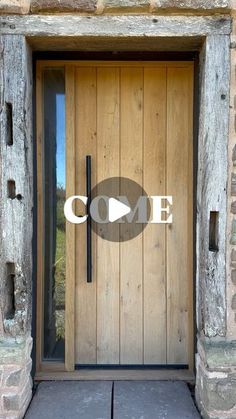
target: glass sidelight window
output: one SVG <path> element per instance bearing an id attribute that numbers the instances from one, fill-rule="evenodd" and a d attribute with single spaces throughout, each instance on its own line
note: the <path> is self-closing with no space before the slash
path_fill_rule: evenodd
<path id="1" fill-rule="evenodd" d="M 43 299 L 44 303 L 43 326 L 42 358 L 48 360 L 63 360 L 65 349 L 65 276 L 66 262 L 65 219 L 63 210 L 64 206 L 66 190 L 65 159 L 65 88 L 64 69 L 58 68 L 47 68 L 43 70 L 43 129 L 42 162 L 43 206 L 43 224 L 42 229 L 43 252 L 42 256 L 43 270 Z"/>

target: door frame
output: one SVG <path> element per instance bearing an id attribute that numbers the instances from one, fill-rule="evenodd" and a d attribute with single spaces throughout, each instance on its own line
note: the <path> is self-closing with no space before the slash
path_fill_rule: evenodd
<path id="1" fill-rule="evenodd" d="M 42 361 L 43 315 L 43 245 L 43 239 L 42 228 L 38 228 L 37 241 L 37 303 L 36 326 L 36 379 L 55 379 L 52 377 L 71 379 L 117 379 L 166 379 L 173 379 L 194 380 L 194 331 L 195 327 L 194 320 L 195 306 L 194 301 L 195 279 L 194 268 L 190 288 L 190 295 L 192 295 L 192 310 L 191 314 L 192 332 L 191 352 L 189 356 L 189 369 L 178 368 L 170 369 L 167 364 L 162 367 L 136 366 L 121 370 L 108 368 L 83 369 L 76 372 L 74 365 L 75 310 L 75 256 L 71 250 L 75 242 L 75 225 L 68 223 L 66 227 L 70 239 L 66 244 L 66 253 L 74 256 L 69 258 L 70 262 L 66 264 L 66 292 L 65 303 L 67 307 L 65 319 L 65 362 Z M 89 66 L 93 65 L 106 66 L 121 66 L 137 67 L 141 65 L 161 67 L 169 65 L 169 67 L 178 65 L 179 67 L 194 66 L 194 62 L 186 59 L 179 61 L 145 61 L 81 60 L 38 60 L 36 66 L 36 125 L 37 159 L 37 225 L 42 227 L 43 211 L 43 200 L 42 187 L 43 183 L 41 166 L 42 160 L 42 153 L 41 149 L 43 136 L 42 121 L 42 68 L 47 67 L 65 67 L 65 95 L 72 90 L 74 66 Z M 67 164 L 71 161 L 70 167 L 74 167 L 74 135 L 73 124 L 68 124 L 66 131 L 66 142 Z M 67 196 L 75 195 L 75 170 L 66 171 L 66 188 Z M 193 175 L 193 250 L 195 247 L 195 198 L 196 168 L 194 155 L 192 161 L 194 166 Z M 69 99 L 66 103 L 66 120 L 70 119 L 74 120 L 75 105 L 73 95 L 68 95 Z M 197 134 L 193 131 L 193 152 L 195 152 Z M 195 266 L 194 251 L 193 252 L 193 267 Z M 194 94 L 198 89 L 194 85 Z M 195 96 L 194 108 L 197 103 Z M 196 64 L 194 73 L 196 78 Z"/>

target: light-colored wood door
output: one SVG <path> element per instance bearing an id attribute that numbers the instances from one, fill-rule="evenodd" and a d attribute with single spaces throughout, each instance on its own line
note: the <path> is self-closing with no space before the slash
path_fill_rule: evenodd
<path id="1" fill-rule="evenodd" d="M 67 69 L 67 101 L 73 101 L 74 111 L 67 117 L 67 148 L 70 144 L 70 133 L 74 132 L 74 160 L 68 152 L 67 173 L 71 170 L 71 162 L 75 161 L 75 194 L 85 195 L 85 155 L 92 155 L 92 185 L 107 178 L 119 176 L 128 177 L 143 186 L 148 195 L 173 195 L 173 221 L 172 225 L 158 224 L 149 224 L 139 236 L 132 240 L 120 243 L 107 241 L 93 233 L 93 283 L 86 283 L 86 224 L 75 226 L 75 236 L 67 235 L 69 258 L 74 258 L 75 268 L 74 278 L 69 279 L 75 284 L 75 293 L 66 300 L 68 305 L 75 305 L 74 332 L 75 364 L 106 365 L 185 365 L 192 366 L 193 350 L 192 257 L 192 230 L 193 182 L 192 165 L 193 135 L 192 130 L 193 108 L 193 63 L 163 63 L 141 62 L 135 63 L 103 62 L 77 63 Z M 74 345 L 70 332 L 67 337 Z M 70 247 L 73 239 L 74 250 Z M 117 196 L 120 191 L 113 191 Z"/>

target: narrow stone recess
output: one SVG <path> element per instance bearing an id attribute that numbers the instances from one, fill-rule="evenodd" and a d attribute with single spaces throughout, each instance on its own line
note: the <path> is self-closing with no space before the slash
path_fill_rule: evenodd
<path id="1" fill-rule="evenodd" d="M 7 102 L 5 107 L 6 109 L 6 143 L 8 146 L 12 146 L 13 144 L 13 115 L 12 104 Z"/>
<path id="2" fill-rule="evenodd" d="M 8 180 L 7 184 L 8 198 L 13 199 L 15 199 L 16 195 L 16 188 L 15 181 L 13 180 Z"/>
<path id="3" fill-rule="evenodd" d="M 4 315 L 5 319 L 8 320 L 14 318 L 15 312 L 15 264 L 9 261 L 6 265 L 6 269 L 5 290 L 5 297 L 4 302 L 5 300 Z"/>
<path id="4" fill-rule="evenodd" d="M 218 240 L 219 216 L 219 212 L 217 211 L 210 211 L 209 230 L 209 250 L 213 252 L 215 252 L 219 250 L 218 247 Z"/>

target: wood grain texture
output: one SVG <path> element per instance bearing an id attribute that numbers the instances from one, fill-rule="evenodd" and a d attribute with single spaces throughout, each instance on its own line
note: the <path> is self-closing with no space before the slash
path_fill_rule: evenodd
<path id="1" fill-rule="evenodd" d="M 143 68 L 148 67 L 154 68 L 159 67 L 159 68 L 180 67 L 180 68 L 185 67 L 193 66 L 193 62 L 188 61 L 184 60 L 180 61 L 151 61 L 151 67 L 150 65 L 150 61 L 129 61 L 119 60 L 115 61 L 107 60 L 103 61 L 93 60 L 67 60 L 63 61 L 63 65 L 73 65 L 76 67 L 85 67 L 96 66 L 100 68 L 113 67 L 111 68 L 130 67 L 128 68 L 138 67 L 142 66 Z M 59 67 L 62 62 L 61 60 L 37 60 L 42 65 L 53 67 Z"/>
<path id="2" fill-rule="evenodd" d="M 144 282 L 144 363 L 149 364 L 166 364 L 166 358 L 166 262 L 166 225 L 149 224 L 145 229 L 143 234 Z M 166 68 L 144 68 L 144 127 L 143 172 L 143 185 L 144 189 L 149 196 L 156 195 L 166 195 L 166 189 L 165 181 L 166 177 L 166 101 Z"/>
<path id="3" fill-rule="evenodd" d="M 189 257 L 192 257 L 192 195 L 193 175 L 189 159 L 192 154 L 188 152 L 193 148 L 192 129 L 193 108 L 189 96 L 192 97 L 193 85 L 191 84 L 192 76 L 192 69 L 180 69 L 176 68 L 167 70 L 167 142 L 166 165 L 167 180 L 166 187 L 169 195 L 173 196 L 173 223 L 167 226 L 167 234 L 166 238 L 167 252 L 167 269 L 166 273 L 167 289 L 167 363 L 174 364 L 188 364 L 189 358 L 189 344 L 192 337 L 190 336 L 189 311 L 192 311 L 192 298 L 191 293 L 192 287 L 188 284 L 193 284 L 192 271 L 189 271 Z"/>
<path id="4" fill-rule="evenodd" d="M 4 291 L 4 284 L 6 280 L 6 265 L 9 261 L 15 265 L 15 289 L 14 302 L 15 316 L 11 319 L 3 318 L 3 324 L 0 324 L 0 331 L 9 336 L 26 335 L 31 330 L 32 306 L 32 247 L 33 225 L 33 161 L 32 92 L 32 69 L 31 52 L 24 37 L 20 35 L 0 36 L 0 43 L 1 52 L 0 63 L 0 158 L 1 167 L 0 172 L 0 234 L 1 238 L 0 265 L 0 274 L 2 279 L 0 287 L 0 294 L 1 306 L 4 307 L 5 298 Z M 15 196 L 9 197 L 8 190 L 8 181 L 15 181 Z M 10 123 L 12 127 L 12 145 L 7 144 Z M 7 112 L 10 106 L 12 110 L 11 117 Z"/>
<path id="5" fill-rule="evenodd" d="M 143 234 L 130 241 L 119 243 L 109 242 L 93 234 L 93 282 L 89 285 L 86 280 L 86 224 L 79 226 L 68 235 L 67 294 L 66 316 L 67 320 L 67 337 L 66 366 L 68 370 L 73 369 L 74 361 L 79 364 L 191 364 L 192 354 L 192 277 L 190 272 L 192 265 L 192 116 L 193 66 L 189 62 L 180 66 L 166 63 L 158 66 L 143 65 L 122 66 L 122 64 L 98 66 L 97 62 L 86 66 L 67 65 L 67 139 L 70 149 L 67 154 L 68 168 L 74 169 L 67 176 L 69 194 L 85 194 L 85 154 L 92 154 L 93 184 L 113 176 L 126 176 L 143 185 L 149 195 L 173 194 L 177 203 L 174 212 L 176 218 L 174 228 L 167 232 L 165 225 L 148 225 Z M 121 190 L 113 190 L 114 196 L 118 196 Z M 81 208 L 77 207 L 76 212 L 81 213 Z M 77 256 L 73 263 L 74 251 Z M 73 352 L 75 346 L 75 359 Z"/>
<path id="6" fill-rule="evenodd" d="M 144 36 L 138 36 L 127 40 L 127 37 L 110 36 L 98 37 L 90 37 L 65 36 L 58 35 L 41 37 L 40 35 L 31 36 L 29 42 L 33 50 L 38 51 L 72 51 L 76 52 L 80 51 L 93 52 L 102 52 L 106 51 L 109 52 L 115 50 L 129 52 L 132 44 L 132 51 L 145 51 L 162 52 L 171 51 L 175 53 L 178 51 L 189 53 L 190 51 L 195 52 L 201 50 L 203 41 L 202 37 L 197 35 L 189 37 L 173 36 L 164 36 L 161 38 L 161 42 L 157 42 L 157 37 L 151 37 L 147 38 Z"/>
<path id="7" fill-rule="evenodd" d="M 62 372 L 56 372 L 52 371 L 37 373 L 35 379 L 37 381 L 41 381 L 66 380 L 117 380 L 115 381 L 124 380 L 132 380 L 136 381 L 139 380 L 143 381 L 164 380 L 182 380 L 191 384 L 195 384 L 195 377 L 192 371 L 184 369 L 183 370 L 179 369 L 168 370 L 164 369 L 159 370 L 157 369 L 128 369 L 123 370 L 115 369 L 106 369 L 104 366 L 104 369 L 84 369 L 80 371 L 75 371 L 70 373 Z"/>
<path id="8" fill-rule="evenodd" d="M 96 354 L 96 272 L 96 236 L 92 230 L 93 279 L 92 283 L 87 284 L 87 266 L 86 243 L 86 223 L 76 226 L 76 321 L 75 334 L 76 354 L 75 361 L 79 364 L 96 364 L 97 355 Z M 75 90 L 76 94 L 75 101 L 75 119 L 74 123 L 76 128 L 76 148 L 75 153 L 76 175 L 76 194 L 86 196 L 86 155 L 91 155 L 92 167 L 92 186 L 96 185 L 96 167 L 97 161 L 96 157 L 97 149 L 97 137 L 96 133 L 97 127 L 96 109 L 97 95 L 97 85 L 96 87 L 97 72 L 96 68 L 77 68 L 76 73 Z M 82 215 L 86 212 L 82 207 Z M 81 209 L 77 209 L 77 213 L 81 213 Z"/>
<path id="9" fill-rule="evenodd" d="M 143 363 L 143 252 L 142 233 L 133 239 L 120 243 L 120 364 L 139 364 Z M 142 186 L 143 170 L 143 68 L 121 68 L 120 73 L 121 95 L 120 136 L 120 176 L 133 180 Z M 121 236 L 126 236 L 126 227 L 121 224 L 120 229 Z M 123 195 L 122 188 L 121 183 L 121 195 Z"/>
<path id="10" fill-rule="evenodd" d="M 98 237 L 97 242 L 97 362 L 100 364 L 114 364 L 119 363 L 119 242 L 111 242 Z M 119 68 L 97 68 L 97 168 L 99 169 L 97 173 L 97 183 L 109 177 L 119 176 L 119 139 L 120 131 L 119 120 L 120 116 L 119 73 Z M 114 189 L 112 192 L 116 197 L 120 192 Z M 104 223 L 102 229 L 107 228 Z"/>
<path id="11" fill-rule="evenodd" d="M 201 76 L 200 112 L 198 168 L 197 213 L 197 278 L 198 300 L 197 304 L 198 330 L 203 330 L 206 336 L 210 337 L 219 336 L 225 336 L 226 328 L 226 292 L 225 288 L 226 280 L 225 266 L 226 262 L 225 250 L 226 246 L 227 188 L 227 143 L 229 124 L 228 112 L 229 106 L 229 86 L 230 70 L 229 65 L 230 61 L 229 57 L 230 51 L 229 47 L 230 39 L 226 37 L 215 36 L 207 38 L 205 46 L 201 56 L 202 67 Z M 219 229 L 218 234 L 219 252 L 209 252 L 209 219 L 210 211 L 219 211 Z"/>
<path id="12" fill-rule="evenodd" d="M 164 364 L 169 363 L 189 364 L 191 357 L 190 350 L 192 342 L 192 234 L 192 110 L 193 72 L 192 65 L 187 63 L 183 66 L 163 65 L 162 67 L 112 66 L 105 63 L 102 69 L 95 62 L 93 67 L 77 67 L 77 116 L 76 120 L 77 140 L 77 172 L 78 190 L 83 191 L 84 177 L 84 155 L 91 152 L 94 157 L 98 181 L 117 175 L 128 177 L 144 186 L 149 195 L 165 195 L 173 192 L 175 204 L 175 225 L 173 234 L 172 227 L 167 233 L 165 225 L 149 225 L 143 234 L 132 240 L 118 244 L 105 241 L 98 236 L 97 241 L 97 313 L 94 292 L 86 282 L 86 269 L 84 249 L 85 231 L 77 236 L 78 258 L 76 303 L 77 307 L 77 330 L 76 346 L 78 363 Z M 97 153 L 94 135 L 97 123 Z M 97 355 L 96 357 L 95 336 L 97 331 Z M 114 197 L 121 192 L 114 190 Z M 97 93 L 95 76 L 97 70 Z M 92 141 L 83 140 L 90 137 Z M 121 225 L 119 233 L 123 234 Z"/>
<path id="13" fill-rule="evenodd" d="M 153 16 L 141 15 L 134 16 L 130 15 L 108 16 L 90 16 L 88 20 L 88 16 L 71 15 L 59 16 L 61 15 L 23 16 L 18 16 L 4 16 L 0 17 L 0 31 L 4 34 L 23 34 L 29 37 L 41 36 L 42 37 L 62 36 L 91 37 L 113 37 L 124 38 L 141 37 L 145 35 L 146 38 L 151 37 L 160 37 L 173 36 L 185 37 L 227 34 L 231 33 L 231 21 L 230 17 L 215 16 L 211 17 L 207 16 L 158 16 L 158 19 L 154 20 Z"/>

